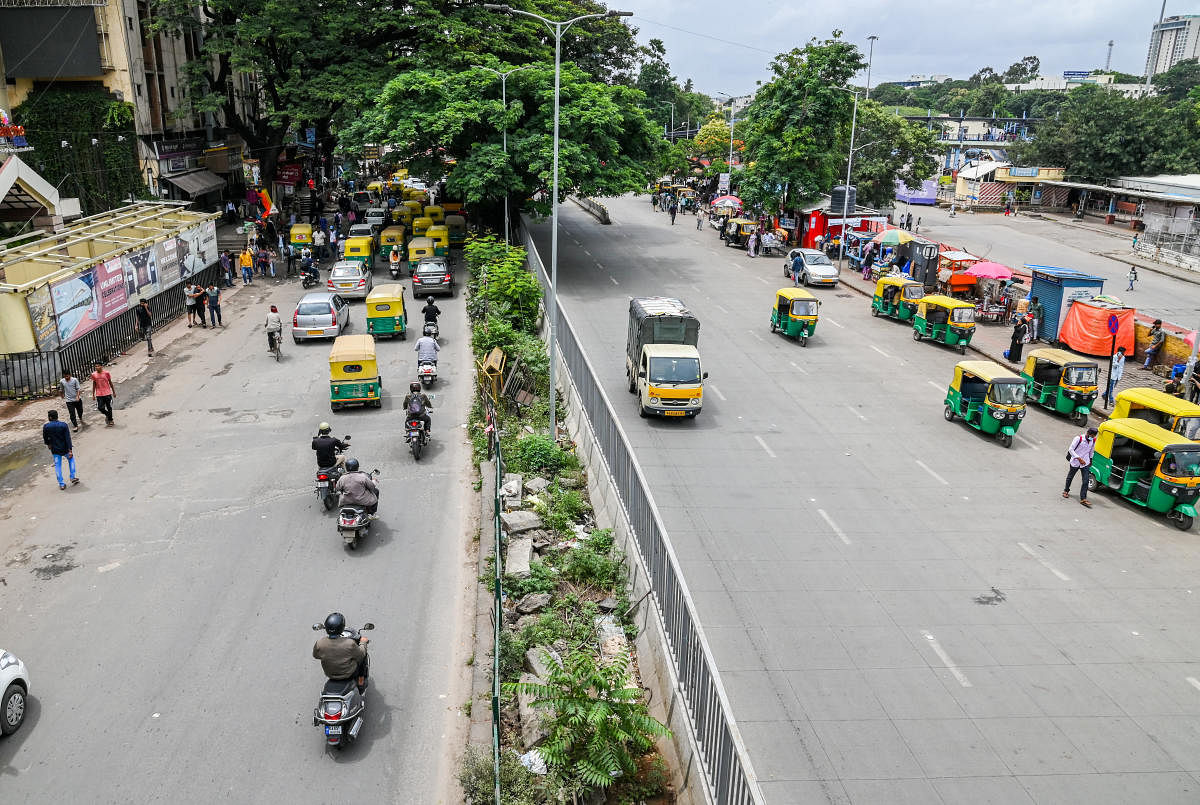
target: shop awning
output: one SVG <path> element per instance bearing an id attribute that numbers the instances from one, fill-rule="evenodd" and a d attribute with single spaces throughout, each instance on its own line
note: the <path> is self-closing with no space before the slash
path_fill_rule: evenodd
<path id="1" fill-rule="evenodd" d="M 225 180 L 208 170 L 198 170 L 193 172 L 171 176 L 163 176 L 162 179 L 169 182 L 188 195 L 193 198 L 224 188 L 226 184 Z"/>

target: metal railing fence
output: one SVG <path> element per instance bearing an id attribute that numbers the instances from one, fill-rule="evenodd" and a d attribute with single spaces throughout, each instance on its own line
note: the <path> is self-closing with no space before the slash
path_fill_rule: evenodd
<path id="1" fill-rule="evenodd" d="M 500 671 L 501 650 L 500 646 L 503 617 L 503 533 L 501 519 L 504 464 L 500 446 L 497 412 L 485 384 L 481 383 L 477 390 L 483 402 L 488 427 L 489 453 L 494 459 L 495 477 L 493 503 L 493 597 L 492 620 L 493 631 L 491 708 L 492 724 L 492 742 L 494 773 L 494 805 L 502 805 L 500 781 L 501 726 L 500 707 L 501 680 Z"/>
<path id="2" fill-rule="evenodd" d="M 762 802 L 761 794 L 708 645 L 666 531 L 636 457 L 572 327 L 566 311 L 559 304 L 557 342 L 584 413 L 588 419 L 631 526 L 647 574 L 657 616 L 667 640 L 677 684 L 696 740 L 706 786 L 715 802 L 731 805 L 749 805 Z M 529 261 L 547 294 L 546 305 L 550 306 L 548 275 L 526 226 L 521 227 Z"/>

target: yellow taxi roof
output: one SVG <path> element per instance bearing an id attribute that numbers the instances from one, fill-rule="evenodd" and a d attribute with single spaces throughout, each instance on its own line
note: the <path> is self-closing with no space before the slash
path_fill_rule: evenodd
<path id="1" fill-rule="evenodd" d="M 968 372 L 989 382 L 997 380 L 1010 380 L 1024 383 L 1023 379 L 1019 375 L 992 361 L 984 360 L 959 361 L 955 366 L 957 372 Z"/>
<path id="2" fill-rule="evenodd" d="M 920 301 L 923 303 L 930 304 L 941 307 L 954 308 L 962 308 L 966 307 L 975 308 L 974 304 L 943 295 L 939 294 L 925 295 Z"/>
<path id="3" fill-rule="evenodd" d="M 421 216 L 415 218 L 413 222 L 414 227 L 421 226 L 419 227 L 427 228 L 434 225 L 434 221 L 427 216 Z"/>
<path id="4" fill-rule="evenodd" d="M 386 227 L 381 231 L 381 235 L 385 235 L 393 233 L 397 233 L 401 235 L 405 232 L 405 227 L 401 225 L 392 225 L 387 227 Z"/>
<path id="5" fill-rule="evenodd" d="M 373 181 L 367 185 L 367 190 L 382 190 L 383 186 L 381 182 L 377 181 Z"/>
<path id="6" fill-rule="evenodd" d="M 1096 361 L 1076 355 L 1065 350 L 1053 348 L 1038 348 L 1027 353 L 1027 359 L 1034 358 L 1049 361 L 1059 365 L 1078 364 L 1096 366 Z"/>
<path id="7" fill-rule="evenodd" d="M 1122 390 L 1116 396 L 1117 403 L 1124 401 L 1162 411 L 1173 416 L 1193 416 L 1200 415 L 1200 405 L 1179 398 L 1160 390 L 1151 388 L 1136 387 Z"/>
<path id="8" fill-rule="evenodd" d="M 795 287 L 787 287 L 779 289 L 776 293 L 777 297 L 789 300 L 806 299 L 816 299 L 816 297 L 810 292 L 801 288 Z"/>
<path id="9" fill-rule="evenodd" d="M 366 299 L 367 303 L 392 300 L 402 298 L 405 288 L 404 284 L 396 283 L 389 283 L 373 287 L 375 288 L 367 295 Z"/>
<path id="10" fill-rule="evenodd" d="M 1111 419 L 1104 422 L 1099 426 L 1100 433 L 1111 432 L 1117 435 L 1132 439 L 1155 450 L 1163 450 L 1170 446 L 1176 446 L 1182 448 L 1195 449 L 1197 443 L 1184 440 L 1180 435 L 1162 427 L 1140 419 Z"/>
<path id="11" fill-rule="evenodd" d="M 444 209 L 439 205 L 426 205 L 424 208 L 427 215 L 430 211 L 441 212 L 444 214 Z"/>
<path id="12" fill-rule="evenodd" d="M 376 356 L 375 342 L 371 335 L 367 334 L 341 335 L 334 339 L 329 358 L 330 362 L 356 361 L 375 360 Z"/>

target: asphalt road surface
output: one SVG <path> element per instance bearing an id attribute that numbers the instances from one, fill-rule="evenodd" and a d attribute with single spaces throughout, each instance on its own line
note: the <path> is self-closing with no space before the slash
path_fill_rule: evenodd
<path id="1" fill-rule="evenodd" d="M 449 802 L 467 719 L 458 712 L 468 694 L 470 547 L 469 449 L 463 431 L 472 373 L 461 297 L 441 302 L 443 348 L 434 395 L 434 439 L 417 465 L 404 444 L 401 399 L 415 373 L 414 337 L 377 343 L 385 392 L 383 409 L 329 410 L 327 341 L 294 345 L 285 332 L 283 360 L 268 355 L 261 324 L 269 302 L 278 304 L 287 324 L 301 290 L 298 282 L 258 288 L 258 282 L 224 304 L 227 328 L 217 332 L 194 329 L 161 350 L 141 376 L 117 385 L 116 428 L 104 429 L 89 405 L 92 426 L 75 436 L 81 484 L 61 493 L 44 463 L 19 494 L 3 498 L 0 577 L 1 644 L 26 661 L 34 695 L 23 729 L 0 743 L 0 797 L 6 802 Z M 318 635 L 309 628 L 332 610 L 342 611 L 354 626 L 373 620 L 367 719 L 356 745 L 331 753 L 311 719 L 324 679 L 310 649 Z M 309 443 L 321 420 L 331 421 L 336 435 L 350 434 L 363 468 L 382 470 L 380 518 L 356 551 L 344 549 L 331 512 L 325 512 L 313 491 L 316 462 Z M 352 302 L 350 333 L 366 332 L 363 302 Z"/>
<path id="2" fill-rule="evenodd" d="M 642 197 L 607 201 L 614 224 L 603 227 L 571 203 L 561 207 L 559 293 L 645 471 L 696 603 L 757 777 L 769 803 L 1059 803 L 1200 802 L 1200 634 L 1193 586 L 1200 568 L 1200 532 L 1184 533 L 1122 501 L 1096 494 L 1091 511 L 1061 497 L 1067 445 L 1078 429 L 1044 410 L 1031 408 L 1011 449 L 942 416 L 944 394 L 958 353 L 913 338 L 898 321 L 871 318 L 867 299 L 846 289 L 820 289 L 821 323 L 806 348 L 768 330 L 773 291 L 783 285 L 783 258 L 750 259 L 683 215 L 674 227 Z M 681 297 L 701 318 L 700 350 L 709 378 L 703 413 L 694 421 L 642 420 L 625 386 L 623 350 L 629 297 L 659 294 Z M 549 227 L 543 223 L 534 234 L 549 264 Z"/>

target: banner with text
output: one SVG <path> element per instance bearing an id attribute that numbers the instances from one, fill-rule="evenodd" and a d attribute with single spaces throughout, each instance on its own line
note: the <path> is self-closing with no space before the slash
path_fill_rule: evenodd
<path id="1" fill-rule="evenodd" d="M 156 247 L 153 246 L 122 256 L 127 297 L 136 303 L 139 298 L 152 296 L 158 293 L 160 289 Z"/>
<path id="2" fill-rule="evenodd" d="M 68 344 L 100 325 L 123 312 L 127 306 L 127 298 L 122 261 L 118 258 L 98 264 L 80 273 L 51 285 L 50 291 L 57 320 L 58 337 L 62 345 Z"/>

